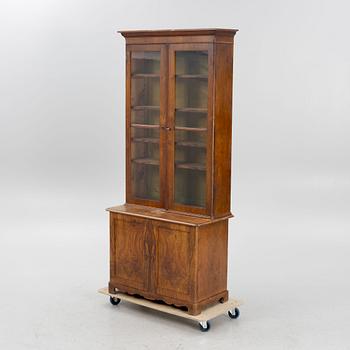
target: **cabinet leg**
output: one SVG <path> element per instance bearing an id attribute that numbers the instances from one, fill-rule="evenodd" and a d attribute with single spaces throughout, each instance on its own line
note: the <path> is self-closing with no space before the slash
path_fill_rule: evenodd
<path id="1" fill-rule="evenodd" d="M 226 291 L 226 292 L 219 300 L 220 303 L 223 303 L 228 301 L 228 291 Z"/>
<path id="2" fill-rule="evenodd" d="M 188 307 L 188 314 L 193 315 L 197 315 L 201 313 L 204 309 L 219 302 L 224 303 L 228 301 L 229 297 L 228 291 L 226 290 L 218 295 L 200 303 L 197 303 L 186 306 Z"/>
<path id="3" fill-rule="evenodd" d="M 116 287 L 110 282 L 109 281 L 109 286 L 108 287 L 109 293 L 114 294 L 115 294 L 115 289 Z"/>
<path id="4" fill-rule="evenodd" d="M 201 313 L 202 309 L 199 304 L 193 304 L 188 306 L 188 314 L 193 315 L 197 315 Z"/>

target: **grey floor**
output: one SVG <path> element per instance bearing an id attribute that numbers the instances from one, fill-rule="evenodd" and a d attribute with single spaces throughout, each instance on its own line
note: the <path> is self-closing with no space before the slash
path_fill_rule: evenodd
<path id="1" fill-rule="evenodd" d="M 112 307 L 105 296 L 97 294 L 97 289 L 106 285 L 108 278 L 108 222 L 104 207 L 112 204 L 106 190 L 94 195 L 78 189 L 62 189 L 23 187 L 14 197 L 12 189 L 3 192 L 1 213 L 0 260 L 1 289 L 0 308 L 0 348 L 8 350 L 17 349 L 53 350 L 58 349 L 193 349 L 197 347 L 207 349 L 350 349 L 349 319 L 350 315 L 349 244 L 350 220 L 344 208 L 344 188 L 331 186 L 321 190 L 308 183 L 283 181 L 265 182 L 255 186 L 253 179 L 246 179 L 235 192 L 238 212 L 230 227 L 230 257 L 229 284 L 231 295 L 244 300 L 239 320 L 231 320 L 226 316 L 221 316 L 211 322 L 211 330 L 207 333 L 199 332 L 195 323 L 122 302 L 117 308 Z"/>

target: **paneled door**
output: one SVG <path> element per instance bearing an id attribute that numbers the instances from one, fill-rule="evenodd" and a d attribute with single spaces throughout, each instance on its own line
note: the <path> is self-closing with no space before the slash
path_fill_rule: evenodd
<path id="1" fill-rule="evenodd" d="M 111 281 L 121 289 L 125 286 L 137 289 L 141 291 L 148 291 L 150 287 L 149 277 L 150 271 L 150 265 L 152 258 L 153 251 L 152 234 L 152 228 L 151 221 L 139 218 L 135 218 L 121 215 L 112 215 L 111 221 L 110 262 L 110 267 Z"/>
<path id="2" fill-rule="evenodd" d="M 185 301 L 190 299 L 194 292 L 195 268 L 196 245 L 194 228 L 188 226 L 158 222 L 153 224 L 156 240 L 156 259 L 154 264 L 155 278 L 154 283 L 155 293 Z"/>
<path id="3" fill-rule="evenodd" d="M 165 166 L 165 131 L 161 127 L 165 124 L 167 92 L 167 72 L 166 47 L 162 45 L 128 45 L 126 53 L 126 124 L 127 152 L 126 157 L 127 201 L 131 203 L 149 205 L 160 207 L 164 206 L 164 191 L 162 191 L 164 184 L 166 171 Z"/>
<path id="4" fill-rule="evenodd" d="M 169 205 L 170 209 L 202 214 L 209 214 L 211 209 L 212 153 L 211 148 L 213 112 L 212 99 L 213 71 L 213 52 L 212 45 L 204 44 L 174 44 L 169 46 L 169 88 L 168 119 L 171 129 L 168 133 L 168 172 L 170 187 L 169 192 Z"/>

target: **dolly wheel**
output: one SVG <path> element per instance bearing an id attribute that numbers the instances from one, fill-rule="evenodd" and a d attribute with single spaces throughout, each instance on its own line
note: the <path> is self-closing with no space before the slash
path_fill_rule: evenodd
<path id="1" fill-rule="evenodd" d="M 110 303 L 115 306 L 119 304 L 121 300 L 121 299 L 114 297 L 110 296 Z"/>
<path id="2" fill-rule="evenodd" d="M 205 332 L 209 331 L 210 327 L 210 323 L 207 321 L 202 321 L 198 323 L 200 324 L 199 325 L 200 331 Z"/>
<path id="3" fill-rule="evenodd" d="M 228 316 L 232 319 L 237 319 L 240 315 L 240 310 L 237 308 L 232 309 L 234 310 L 229 310 L 228 312 Z"/>

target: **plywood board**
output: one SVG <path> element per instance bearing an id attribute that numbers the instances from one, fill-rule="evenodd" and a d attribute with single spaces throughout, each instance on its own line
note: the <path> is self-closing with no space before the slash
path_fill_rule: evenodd
<path id="1" fill-rule="evenodd" d="M 146 307 L 162 312 L 193 320 L 200 322 L 210 320 L 220 315 L 227 313 L 227 311 L 231 310 L 243 304 L 241 302 L 234 299 L 230 299 L 224 303 L 219 303 L 204 310 L 198 315 L 190 315 L 185 311 L 179 309 L 172 306 L 162 304 L 158 304 L 149 300 L 135 297 L 124 293 L 118 292 L 114 294 L 108 292 L 108 288 L 101 288 L 98 292 L 103 294 L 124 300 L 131 303 Z"/>

